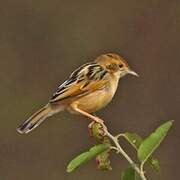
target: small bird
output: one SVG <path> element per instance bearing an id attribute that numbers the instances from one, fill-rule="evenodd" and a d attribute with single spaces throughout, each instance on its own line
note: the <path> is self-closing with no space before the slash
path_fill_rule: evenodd
<path id="1" fill-rule="evenodd" d="M 70 113 L 81 114 L 85 116 L 98 123 L 102 123 L 102 120 L 98 117 L 91 114 L 106 106 L 112 99 L 117 89 L 118 85 L 119 79 L 128 74 L 138 76 L 138 74 L 130 69 L 126 61 L 121 57 L 117 54 L 113 53 L 107 53 L 99 56 L 92 62 L 87 63 L 81 66 L 73 72 L 71 73 L 69 77 L 64 83 L 60 85 L 47 104 L 31 116 L 17 128 L 17 131 L 22 134 L 25 134 L 33 130 L 45 120 L 46 118 L 64 110 L 68 110 Z"/>

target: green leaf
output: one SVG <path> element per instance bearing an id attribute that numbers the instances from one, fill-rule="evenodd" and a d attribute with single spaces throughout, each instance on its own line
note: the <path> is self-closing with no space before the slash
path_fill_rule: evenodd
<path id="1" fill-rule="evenodd" d="M 141 144 L 143 140 L 138 134 L 134 133 L 131 133 L 127 132 L 123 135 L 126 135 L 124 136 L 129 143 L 137 150 L 138 150 L 138 149 Z"/>
<path id="2" fill-rule="evenodd" d="M 90 150 L 79 155 L 70 162 L 67 167 L 67 172 L 71 172 L 73 171 L 82 164 L 88 161 L 99 154 L 109 149 L 110 147 L 110 145 L 108 144 L 100 144 L 98 145 L 97 145 L 91 148 Z"/>
<path id="3" fill-rule="evenodd" d="M 138 156 L 139 160 L 145 162 L 152 154 L 160 144 L 165 137 L 167 133 L 172 125 L 172 121 L 167 121 L 167 122 L 163 124 L 154 131 L 156 132 L 154 132 L 142 142 L 138 150 Z"/>
<path id="4" fill-rule="evenodd" d="M 132 167 L 129 167 L 123 171 L 121 176 L 121 180 L 143 180 L 141 178 Z"/>
<path id="5" fill-rule="evenodd" d="M 130 167 L 129 167 L 122 172 L 121 180 L 134 180 L 135 178 L 135 174 L 134 169 L 133 169 Z"/>
<path id="6" fill-rule="evenodd" d="M 127 132 L 124 134 L 124 136 L 129 143 L 137 150 L 138 150 L 140 146 L 143 141 L 142 137 L 135 133 L 131 133 Z M 158 160 L 153 158 L 151 155 L 147 161 L 153 169 L 157 171 L 158 173 L 160 170 L 160 164 Z"/>

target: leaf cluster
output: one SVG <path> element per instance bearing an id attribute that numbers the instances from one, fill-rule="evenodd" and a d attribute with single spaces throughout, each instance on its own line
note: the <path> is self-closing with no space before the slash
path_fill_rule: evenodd
<path id="1" fill-rule="evenodd" d="M 144 164 L 147 162 L 152 168 L 158 172 L 160 171 L 160 164 L 158 160 L 152 156 L 152 155 L 166 136 L 168 132 L 172 125 L 172 121 L 167 121 L 160 126 L 152 133 L 147 137 L 143 139 L 141 136 L 135 133 L 131 133 L 127 132 L 126 133 L 115 136 L 116 137 L 120 139 L 120 137 L 122 137 L 126 139 L 132 146 L 136 151 L 139 162 L 137 163 L 141 173 L 144 173 Z M 103 133 L 102 128 L 99 124 L 95 123 L 91 124 L 90 131 L 91 131 L 91 135 L 95 137 L 98 143 L 97 145 L 93 146 L 90 150 L 80 154 L 71 161 L 67 167 L 67 172 L 71 172 L 81 165 L 96 157 L 98 164 L 99 169 L 111 170 L 109 155 L 109 152 L 113 150 L 114 148 L 111 143 L 111 142 Z M 121 176 L 121 180 L 142 180 L 140 173 L 138 174 L 134 167 L 130 166 L 131 167 L 127 167 L 122 173 Z"/>

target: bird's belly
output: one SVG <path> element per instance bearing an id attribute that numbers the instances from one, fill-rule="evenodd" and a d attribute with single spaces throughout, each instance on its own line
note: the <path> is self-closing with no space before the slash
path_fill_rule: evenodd
<path id="1" fill-rule="evenodd" d="M 90 113 L 95 112 L 104 107 L 111 101 L 113 96 L 112 95 L 111 93 L 106 90 L 100 90 L 96 91 L 85 96 L 79 99 L 75 102 L 72 103 L 76 103 L 79 109 L 83 110 Z"/>
<path id="2" fill-rule="evenodd" d="M 117 89 L 119 78 L 115 78 L 111 80 L 113 81 L 109 81 L 109 85 L 108 83 L 103 89 L 97 90 L 82 97 L 77 99 L 76 101 L 72 101 L 74 102 L 68 107 L 73 107 L 71 106 L 75 105 L 80 109 L 90 113 L 95 112 L 101 109 L 107 105 L 112 99 L 115 94 L 115 93 Z M 73 108 L 68 108 L 69 111 L 74 113 L 74 112 Z"/>

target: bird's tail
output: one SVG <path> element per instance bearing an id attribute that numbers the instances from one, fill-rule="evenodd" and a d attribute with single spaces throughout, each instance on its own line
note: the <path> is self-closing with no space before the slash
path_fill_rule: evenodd
<path id="1" fill-rule="evenodd" d="M 55 113 L 54 111 L 49 104 L 47 104 L 35 113 L 29 118 L 20 125 L 17 129 L 18 132 L 22 134 L 24 134 L 28 133 L 34 129 L 38 126 L 48 117 L 54 114 Z"/>

